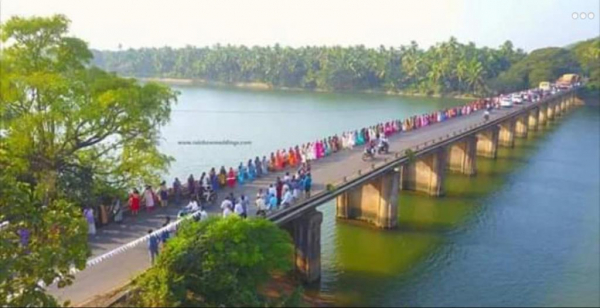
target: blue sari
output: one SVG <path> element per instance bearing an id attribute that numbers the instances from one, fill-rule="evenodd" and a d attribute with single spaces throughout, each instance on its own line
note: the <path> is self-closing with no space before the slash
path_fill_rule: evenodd
<path id="1" fill-rule="evenodd" d="M 243 185 L 244 181 L 246 178 L 246 174 L 245 167 L 242 165 L 241 164 L 238 168 L 238 183 L 239 185 Z"/>
<path id="2" fill-rule="evenodd" d="M 253 164 L 250 164 L 248 167 L 248 181 L 253 181 L 255 179 L 256 175 L 256 170 Z"/>

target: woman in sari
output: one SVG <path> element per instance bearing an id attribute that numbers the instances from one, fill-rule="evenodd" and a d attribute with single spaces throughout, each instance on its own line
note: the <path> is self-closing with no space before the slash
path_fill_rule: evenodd
<path id="1" fill-rule="evenodd" d="M 365 144 L 365 135 L 364 128 L 358 132 L 358 140 L 357 144 L 360 146 L 363 146 L 361 145 Z"/>
<path id="2" fill-rule="evenodd" d="M 239 185 L 243 185 L 245 180 L 247 179 L 247 171 L 242 162 L 239 163 L 238 169 L 237 180 Z"/>
<path id="3" fill-rule="evenodd" d="M 280 152 L 281 151 L 277 150 L 275 156 L 275 166 L 277 171 L 279 171 L 283 169 L 283 157 Z"/>
<path id="4" fill-rule="evenodd" d="M 218 179 L 220 187 L 225 187 L 227 180 L 227 174 L 226 170 L 223 165 L 220 169 L 219 176 L 218 174 Z"/>
<path id="5" fill-rule="evenodd" d="M 253 165 L 251 158 L 248 162 L 247 168 L 248 170 L 248 181 L 252 181 L 255 179 L 256 175 L 256 170 L 254 164 Z"/>
<path id="6" fill-rule="evenodd" d="M 209 174 L 209 178 L 212 190 L 218 190 L 219 186 L 219 183 L 215 168 L 214 167 L 210 170 Z"/>
<path id="7" fill-rule="evenodd" d="M 299 146 L 297 144 L 294 149 L 294 154 L 296 162 L 296 164 L 300 164 L 302 162 L 302 158 Z"/>
<path id="8" fill-rule="evenodd" d="M 274 153 L 272 151 L 269 164 L 269 171 L 274 172 L 276 171 L 277 161 L 277 159 Z"/>
<path id="9" fill-rule="evenodd" d="M 280 163 L 280 170 L 284 170 L 287 167 L 288 163 L 288 154 L 286 150 L 284 149 L 283 149 L 281 150 L 280 151 L 281 158 Z"/>
<path id="10" fill-rule="evenodd" d="M 261 163 L 262 169 L 264 175 L 267 175 L 269 171 L 269 164 L 266 158 L 266 156 L 263 156 Z"/>
<path id="11" fill-rule="evenodd" d="M 288 157 L 287 155 L 288 161 L 289 166 L 293 168 L 294 167 L 296 166 L 296 159 L 295 154 L 292 148 L 290 147 L 288 151 Z"/>
<path id="12" fill-rule="evenodd" d="M 232 167 L 230 167 L 227 178 L 227 183 L 230 188 L 232 188 L 235 186 L 236 180 L 236 175 Z"/>
<path id="13" fill-rule="evenodd" d="M 307 157 L 306 144 L 302 144 L 302 146 L 300 148 L 300 160 L 303 165 L 307 160 Z"/>
<path id="14" fill-rule="evenodd" d="M 256 177 L 262 177 L 263 169 L 262 170 L 262 165 L 261 161 L 258 156 L 256 156 L 254 162 L 255 167 L 256 171 Z"/>

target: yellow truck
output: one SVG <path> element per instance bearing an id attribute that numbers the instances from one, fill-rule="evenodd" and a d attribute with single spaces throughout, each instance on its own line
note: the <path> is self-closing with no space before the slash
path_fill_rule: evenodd
<path id="1" fill-rule="evenodd" d="M 556 83 L 559 88 L 569 88 L 577 84 L 580 80 L 580 76 L 577 74 L 565 74 L 559 78 Z"/>
<path id="2" fill-rule="evenodd" d="M 540 82 L 539 87 L 542 90 L 546 91 L 550 91 L 551 89 L 551 83 L 547 81 L 542 81 L 544 82 Z"/>

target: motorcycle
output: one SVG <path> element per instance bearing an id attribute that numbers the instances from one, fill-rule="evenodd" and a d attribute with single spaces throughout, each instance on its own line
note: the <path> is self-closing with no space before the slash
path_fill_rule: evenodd
<path id="1" fill-rule="evenodd" d="M 205 189 L 202 195 L 202 199 L 205 203 L 209 203 L 213 204 L 217 199 L 217 193 L 211 187 L 207 187 L 209 188 Z"/>
<path id="2" fill-rule="evenodd" d="M 383 142 L 383 143 L 378 145 L 377 153 L 380 154 L 388 154 L 389 152 L 389 144 L 387 142 Z"/>
<path id="3" fill-rule="evenodd" d="M 363 152 L 362 159 L 364 161 L 366 161 L 374 159 L 375 155 L 374 153 L 374 149 L 372 150 L 367 150 Z"/>
<path id="4" fill-rule="evenodd" d="M 490 114 L 486 113 L 484 115 L 484 121 L 488 121 L 489 119 L 489 115 Z"/>

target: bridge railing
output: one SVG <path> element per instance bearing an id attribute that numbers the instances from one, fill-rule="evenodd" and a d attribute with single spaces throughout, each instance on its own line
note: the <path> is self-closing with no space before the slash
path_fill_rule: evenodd
<path id="1" fill-rule="evenodd" d="M 516 115 L 535 108 L 552 100 L 570 93 L 572 91 L 566 91 L 544 98 L 539 101 L 532 104 L 525 104 L 518 106 L 513 106 L 512 110 L 502 117 L 492 120 L 483 120 L 450 132 L 445 135 L 418 143 L 407 148 L 404 153 L 396 152 L 393 159 L 385 158 L 381 161 L 372 163 L 368 169 L 360 169 L 349 175 L 327 184 L 324 190 L 319 192 L 304 200 L 286 209 L 282 209 L 271 214 L 267 218 L 277 223 L 283 223 L 304 211 L 306 207 L 312 207 L 311 204 L 320 204 L 333 198 L 340 193 L 334 191 L 339 187 L 344 187 L 350 182 L 356 181 L 362 178 L 366 175 L 377 170 L 386 170 L 398 165 L 407 159 L 406 150 L 411 150 L 416 157 L 420 156 L 434 149 L 441 144 L 450 143 L 462 138 L 466 135 L 473 134 L 499 124 Z"/>

